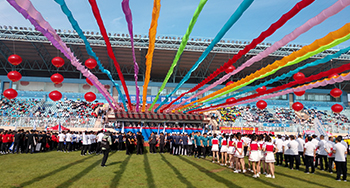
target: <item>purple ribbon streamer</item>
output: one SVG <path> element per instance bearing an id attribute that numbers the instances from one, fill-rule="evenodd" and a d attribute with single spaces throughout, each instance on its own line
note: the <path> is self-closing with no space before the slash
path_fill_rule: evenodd
<path id="1" fill-rule="evenodd" d="M 140 91 L 137 83 L 138 77 L 139 67 L 136 61 L 134 46 L 133 34 L 133 30 L 132 15 L 131 10 L 129 4 L 129 0 L 123 0 L 122 3 L 122 9 L 125 15 L 125 18 L 127 22 L 129 31 L 131 44 L 132 50 L 133 59 L 134 65 L 134 73 L 136 92 L 136 111 L 139 112 L 139 106 L 140 102 L 139 99 Z"/>
<path id="2" fill-rule="evenodd" d="M 79 62 L 74 55 L 66 45 L 57 34 L 55 30 L 51 26 L 34 7 L 29 0 L 7 0 L 10 5 L 12 6 L 27 19 L 30 21 L 37 31 L 39 31 L 58 49 L 70 60 L 72 65 L 76 67 L 85 77 L 87 77 L 106 99 L 109 104 L 113 109 L 120 108 L 117 104 L 113 105 L 110 100 L 110 99 L 114 102 L 114 98 L 110 95 L 104 87 L 98 80 L 96 76 L 94 75 L 82 65 Z"/>

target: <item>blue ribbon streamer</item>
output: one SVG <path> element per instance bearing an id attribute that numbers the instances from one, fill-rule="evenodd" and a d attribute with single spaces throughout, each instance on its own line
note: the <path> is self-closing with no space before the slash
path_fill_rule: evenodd
<path id="1" fill-rule="evenodd" d="M 244 90 L 240 92 L 226 97 L 212 102 L 206 103 L 210 105 L 216 103 L 222 103 L 222 101 L 224 101 L 230 98 L 235 97 L 248 92 L 253 91 L 260 87 L 265 86 L 269 84 L 271 84 L 280 80 L 282 80 L 288 77 L 292 77 L 293 75 L 297 73 L 301 70 L 309 67 L 316 66 L 320 64 L 326 63 L 331 60 L 331 59 L 336 58 L 349 51 L 350 51 L 350 45 L 349 47 L 342 49 L 335 53 L 336 54 L 329 55 L 323 58 L 307 64 L 303 66 L 296 68 L 296 69 L 275 78 L 262 83 L 256 86 Z"/>
<path id="2" fill-rule="evenodd" d="M 184 77 L 172 92 L 166 96 L 165 100 L 153 111 L 157 112 L 176 91 L 190 78 L 192 72 L 194 72 L 215 46 L 222 38 L 226 33 L 236 22 L 248 8 L 252 3 L 255 0 L 244 0 L 237 9 L 231 16 L 210 44 L 202 54 L 197 61 Z"/>
<path id="3" fill-rule="evenodd" d="M 102 72 L 106 74 L 116 88 L 118 92 L 120 98 L 123 103 L 125 112 L 126 111 L 128 111 L 126 104 L 125 99 L 123 96 L 122 92 L 118 84 L 113 80 L 112 76 L 108 70 L 104 69 L 103 65 L 102 65 L 94 51 L 92 49 L 89 42 L 88 41 L 79 25 L 72 15 L 72 13 L 67 6 L 64 0 L 54 0 L 56 3 L 60 5 L 62 11 L 67 17 L 69 21 L 74 29 L 78 34 L 80 38 L 84 41 L 87 52 L 90 56 L 94 57 L 97 62 L 98 66 L 101 71 Z"/>

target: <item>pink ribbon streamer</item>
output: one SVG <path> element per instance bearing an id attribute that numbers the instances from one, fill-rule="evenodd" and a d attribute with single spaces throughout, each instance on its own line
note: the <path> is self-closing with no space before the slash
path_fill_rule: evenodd
<path id="1" fill-rule="evenodd" d="M 31 22 L 35 29 L 39 31 L 58 49 L 70 60 L 72 65 L 76 67 L 85 77 L 87 77 L 106 99 L 110 106 L 115 110 L 120 108 L 111 95 L 107 91 L 104 87 L 98 80 L 96 76 L 94 75 L 82 65 L 79 62 L 74 55 L 66 45 L 57 34 L 55 30 L 51 26 L 34 7 L 29 0 L 7 0 L 10 5 L 12 6 L 27 19 Z M 113 105 L 109 99 L 113 101 L 115 105 Z"/>
<path id="2" fill-rule="evenodd" d="M 262 52 L 255 56 L 250 59 L 243 64 L 232 72 L 223 76 L 223 77 L 218 80 L 203 90 L 183 101 L 179 104 L 170 108 L 168 111 L 178 108 L 187 102 L 196 97 L 223 83 L 227 80 L 232 76 L 236 74 L 245 68 L 250 66 L 254 63 L 259 61 L 267 56 L 295 39 L 302 34 L 306 32 L 316 25 L 321 23 L 328 18 L 336 14 L 345 8 L 345 7 L 350 5 L 350 0 L 339 0 L 331 6 L 324 10 L 316 16 L 310 19 L 305 23 L 301 26 L 297 28 L 291 33 L 285 36 L 280 40 L 272 45 Z"/>
<path id="3" fill-rule="evenodd" d="M 139 98 L 140 92 L 137 81 L 138 79 L 139 67 L 136 61 L 134 46 L 133 34 L 133 30 L 132 15 L 129 4 L 129 0 L 123 0 L 122 3 L 122 8 L 125 15 L 126 20 L 128 24 L 128 28 L 130 36 L 131 45 L 132 49 L 133 60 L 134 64 L 134 73 L 136 92 L 136 111 L 139 112 L 139 106 L 140 102 Z"/>
<path id="4" fill-rule="evenodd" d="M 350 73 L 346 73 L 346 75 L 341 75 L 337 77 L 328 78 L 323 80 L 324 81 L 317 81 L 311 84 L 308 84 L 294 88 L 289 89 L 279 92 L 272 94 L 267 95 L 249 100 L 244 101 L 234 104 L 235 106 L 253 102 L 266 99 L 275 97 L 286 94 L 300 91 L 304 91 L 315 88 L 319 87 L 333 84 L 337 83 L 341 83 L 341 82 L 350 80 Z M 231 107 L 232 105 L 233 104 L 221 106 L 220 108 Z M 204 110 L 206 111 L 214 110 L 218 107 L 215 107 Z"/>

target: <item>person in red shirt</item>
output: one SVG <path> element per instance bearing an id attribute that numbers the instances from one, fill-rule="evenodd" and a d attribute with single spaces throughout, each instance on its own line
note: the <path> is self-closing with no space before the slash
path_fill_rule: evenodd
<path id="1" fill-rule="evenodd" d="M 6 130 L 3 135 L 2 143 L 2 147 L 1 149 L 3 153 L 3 154 L 7 154 L 8 152 L 8 146 L 9 138 L 9 134 Z"/>
<path id="2" fill-rule="evenodd" d="M 3 138 L 3 133 L 1 130 L 0 135 L 0 154 L 3 154 L 2 146 L 3 140 L 2 142 Z"/>

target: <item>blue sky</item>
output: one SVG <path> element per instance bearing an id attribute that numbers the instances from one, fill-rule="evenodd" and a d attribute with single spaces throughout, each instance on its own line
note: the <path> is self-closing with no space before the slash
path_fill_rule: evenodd
<path id="1" fill-rule="evenodd" d="M 225 36 L 224 39 L 250 41 L 256 37 L 295 5 L 299 1 L 295 0 L 255 0 L 255 1 Z M 200 0 L 163 0 L 161 3 L 161 9 L 157 34 L 159 36 L 181 36 L 185 33 L 189 23 Z M 217 33 L 243 0 L 209 0 L 205 6 L 193 30 L 191 37 L 196 38 L 214 38 Z M 121 0 L 97 0 L 107 31 L 111 33 L 128 33 L 124 15 L 121 8 Z M 285 35 L 289 33 L 319 13 L 324 9 L 336 2 L 336 0 L 317 0 L 308 7 L 303 10 L 270 37 L 265 40 L 267 42 L 274 42 L 279 40 Z M 345 24 L 350 21 L 350 7 L 347 7 L 339 13 L 297 38 L 293 43 L 308 44 L 332 31 L 336 30 Z M 130 0 L 130 5 L 133 16 L 135 34 L 147 35 L 150 24 L 153 0 Z M 61 11 L 60 7 L 52 0 L 31 0 L 34 5 L 42 14 L 45 19 L 55 28 L 70 30 L 72 29 L 68 21 Z M 74 16 L 83 30 L 98 32 L 99 30 L 91 10 L 88 0 L 66 0 L 67 5 L 72 11 Z M 29 27 L 32 25 L 26 20 L 9 5 L 6 0 L 0 0 L 0 25 L 23 26 Z M 340 47 L 350 46 L 350 42 L 348 41 L 340 45 Z"/>

